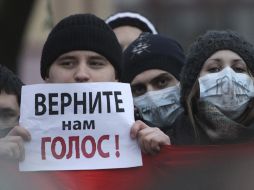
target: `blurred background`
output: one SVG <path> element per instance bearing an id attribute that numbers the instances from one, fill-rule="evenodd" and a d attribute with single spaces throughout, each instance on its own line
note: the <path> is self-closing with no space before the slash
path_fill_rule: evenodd
<path id="1" fill-rule="evenodd" d="M 132 11 L 140 13 L 150 20 L 161 34 L 172 37 L 179 41 L 186 51 L 193 40 L 199 35 L 203 33 L 207 30 L 216 29 L 231 29 L 238 32 L 253 44 L 254 42 L 254 28 L 253 24 L 254 14 L 254 0 L 15 0 L 0 0 L 0 56 L 1 64 L 5 65 L 19 76 L 25 84 L 43 83 L 40 74 L 40 59 L 42 47 L 52 26 L 64 17 L 76 13 L 92 13 L 104 19 L 113 14 L 120 11 Z"/>

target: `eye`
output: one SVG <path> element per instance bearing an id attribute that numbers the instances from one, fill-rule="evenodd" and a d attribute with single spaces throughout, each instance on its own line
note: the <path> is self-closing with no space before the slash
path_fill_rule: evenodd
<path id="1" fill-rule="evenodd" d="M 237 73 L 244 73 L 248 72 L 244 69 L 239 67 L 240 68 L 233 68 L 233 70 Z"/>
<path id="2" fill-rule="evenodd" d="M 247 73 L 247 69 L 246 66 L 242 65 L 238 65 L 231 68 L 237 73 Z"/>
<path id="3" fill-rule="evenodd" d="M 211 67 L 207 68 L 207 71 L 210 73 L 215 73 L 220 72 L 222 68 L 217 66 L 215 67 Z"/>
<path id="4" fill-rule="evenodd" d="M 223 66 L 222 61 L 220 58 L 208 58 L 207 61 L 206 60 L 201 70 L 201 74 L 204 75 L 202 74 L 215 73 L 219 72 L 223 69 L 222 66 Z"/>
<path id="5" fill-rule="evenodd" d="M 107 62 L 103 60 L 92 60 L 88 62 L 88 65 L 92 68 L 98 69 L 103 67 L 108 64 L 107 63 Z"/>
<path id="6" fill-rule="evenodd" d="M 132 94 L 135 98 L 136 97 L 140 96 L 146 93 L 147 89 L 146 91 L 146 86 L 142 84 L 135 84 L 137 85 L 133 85 L 131 86 Z"/>
<path id="7" fill-rule="evenodd" d="M 157 89 L 162 89 L 167 87 L 170 86 L 171 80 L 171 78 L 166 76 L 162 76 L 158 78 L 154 81 L 154 85 L 155 85 Z"/>
<path id="8" fill-rule="evenodd" d="M 166 78 L 163 78 L 159 80 L 158 83 L 158 87 L 163 88 L 167 86 L 169 84 L 170 80 Z"/>
<path id="9" fill-rule="evenodd" d="M 75 64 L 75 60 L 62 60 L 57 64 L 65 68 L 72 68 Z"/>

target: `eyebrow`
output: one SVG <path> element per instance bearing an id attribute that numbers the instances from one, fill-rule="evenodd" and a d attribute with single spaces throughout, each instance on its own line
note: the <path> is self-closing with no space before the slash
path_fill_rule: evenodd
<path id="1" fill-rule="evenodd" d="M 93 56 L 89 56 L 89 59 L 101 60 L 108 61 L 105 57 L 99 55 L 95 55 Z"/>
<path id="2" fill-rule="evenodd" d="M 206 60 L 216 60 L 217 61 L 222 59 L 220 58 L 209 58 Z"/>
<path id="3" fill-rule="evenodd" d="M 160 78 L 163 77 L 167 77 L 171 79 L 172 79 L 172 76 L 168 74 L 170 73 L 161 73 L 161 74 L 152 79 L 150 82 L 154 82 Z"/>
<path id="4" fill-rule="evenodd" d="M 131 84 L 131 89 L 143 86 L 146 86 L 142 83 L 134 83 L 136 84 Z"/>
<path id="5" fill-rule="evenodd" d="M 70 55 L 66 55 L 59 57 L 57 60 L 59 61 L 67 59 L 76 59 L 76 56 Z M 93 55 L 88 57 L 90 58 L 88 59 L 102 60 L 108 61 L 105 57 L 98 55 Z"/>
<path id="6" fill-rule="evenodd" d="M 60 57 L 56 60 L 59 61 L 67 59 L 75 59 L 75 56 L 67 55 L 65 55 Z"/>
<path id="7" fill-rule="evenodd" d="M 242 63 L 246 64 L 244 60 L 242 59 L 234 59 L 233 62 L 235 62 L 239 63 L 239 61 Z"/>
<path id="8" fill-rule="evenodd" d="M 149 82 L 154 82 L 160 78 L 161 77 L 168 77 L 172 79 L 172 77 L 169 73 L 165 72 L 166 73 L 162 73 L 157 76 L 149 81 L 147 82 L 151 83 Z M 138 81 L 136 82 L 131 84 L 131 86 L 143 85 L 143 82 Z"/>
<path id="9" fill-rule="evenodd" d="M 203 67 L 204 68 L 205 67 L 209 67 L 211 65 L 221 65 L 221 59 L 215 58 L 213 59 L 207 59 L 204 64 Z"/>
<path id="10" fill-rule="evenodd" d="M 223 58 L 209 58 L 206 60 L 210 60 L 219 61 Z M 234 61 L 245 61 L 241 58 L 234 58 L 236 59 L 231 59 Z"/>

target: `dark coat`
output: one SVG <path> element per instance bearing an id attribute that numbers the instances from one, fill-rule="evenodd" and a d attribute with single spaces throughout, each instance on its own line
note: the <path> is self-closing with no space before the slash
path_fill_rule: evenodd
<path id="1" fill-rule="evenodd" d="M 172 144 L 175 145 L 201 145 L 199 144 L 205 145 L 212 144 L 212 143 L 208 137 L 201 128 L 197 128 L 198 132 L 198 136 L 196 138 L 195 133 L 195 132 L 193 127 L 188 116 L 184 113 L 182 113 L 176 120 L 173 124 L 172 127 L 172 129 L 167 131 L 166 133 L 170 138 Z"/>

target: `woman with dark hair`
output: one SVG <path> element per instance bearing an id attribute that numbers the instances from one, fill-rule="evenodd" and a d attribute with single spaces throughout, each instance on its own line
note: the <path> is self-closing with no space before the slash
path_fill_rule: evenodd
<path id="1" fill-rule="evenodd" d="M 254 111 L 253 107 L 254 101 L 254 83 L 253 79 L 254 73 L 254 46 L 245 40 L 235 32 L 231 31 L 208 31 L 197 39 L 192 45 L 187 56 L 187 61 L 183 68 L 180 81 L 181 85 L 181 102 L 186 112 L 180 116 L 175 124 L 173 138 L 171 138 L 173 144 L 222 144 L 246 142 L 254 139 Z"/>

